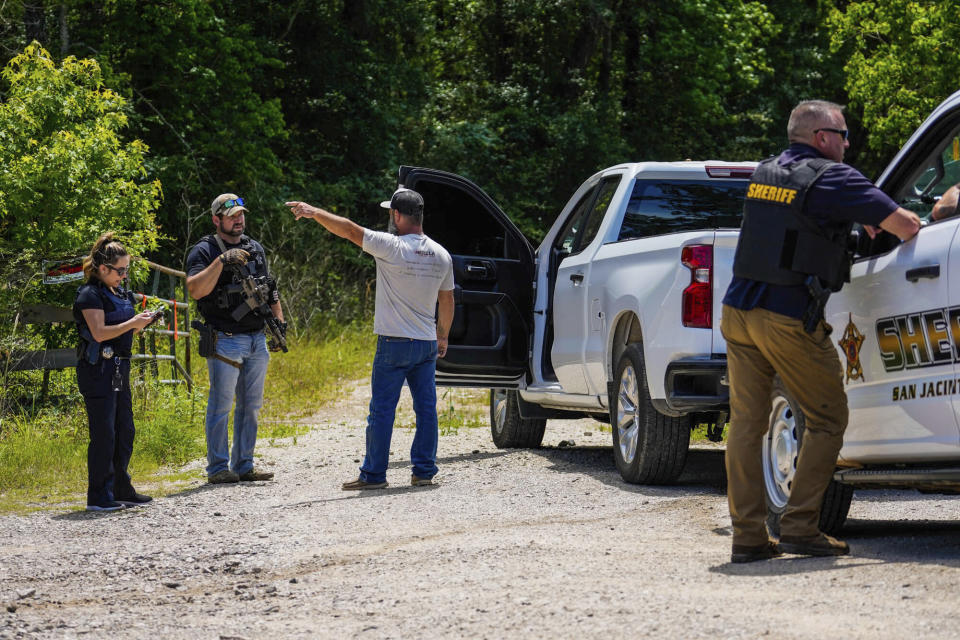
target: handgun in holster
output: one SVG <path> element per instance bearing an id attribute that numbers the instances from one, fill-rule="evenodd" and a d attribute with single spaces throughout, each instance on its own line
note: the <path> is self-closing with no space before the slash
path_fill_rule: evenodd
<path id="1" fill-rule="evenodd" d="M 804 283 L 811 298 L 810 302 L 804 312 L 802 319 L 804 331 L 810 334 L 814 333 L 819 323 L 824 317 L 824 309 L 831 294 L 831 290 L 823 287 L 819 277 L 810 274 L 805 280 Z"/>

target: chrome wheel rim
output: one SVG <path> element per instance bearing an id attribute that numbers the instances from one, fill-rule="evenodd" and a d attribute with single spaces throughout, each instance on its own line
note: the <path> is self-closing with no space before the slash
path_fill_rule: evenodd
<path id="1" fill-rule="evenodd" d="M 795 473 L 799 448 L 796 416 L 787 399 L 780 394 L 773 399 L 768 431 L 764 438 L 762 455 L 764 479 L 766 492 L 771 505 L 777 511 L 784 509 L 790 494 Z"/>
<path id="2" fill-rule="evenodd" d="M 633 366 L 628 364 L 621 374 L 619 388 L 617 396 L 617 417 L 616 426 L 618 438 L 618 444 L 622 461 L 628 464 L 632 462 L 636 454 L 639 428 L 638 419 L 639 393 L 636 375 Z"/>
<path id="3" fill-rule="evenodd" d="M 507 403 L 507 391 L 502 389 L 492 389 L 493 421 L 493 426 L 497 434 L 502 433 L 506 421 Z"/>

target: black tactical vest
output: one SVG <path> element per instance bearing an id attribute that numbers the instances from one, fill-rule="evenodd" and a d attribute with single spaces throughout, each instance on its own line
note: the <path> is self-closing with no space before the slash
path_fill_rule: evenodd
<path id="1" fill-rule="evenodd" d="M 233 318 L 233 312 L 239 307 L 246 307 L 239 278 L 234 269 L 224 267 L 212 292 L 197 301 L 199 311 L 205 320 L 221 331 L 236 333 L 249 333 L 263 330 L 264 320 L 255 313 L 248 313 L 238 320 Z M 250 261 L 241 268 L 253 276 L 267 275 L 264 256 L 257 250 L 248 236 L 242 235 L 238 247 L 250 253 Z M 201 238 L 200 242 L 209 243 L 208 253 L 215 259 L 219 259 L 221 251 L 213 234 Z M 238 245 L 229 245 L 230 249 Z"/>
<path id="2" fill-rule="evenodd" d="M 747 192 L 740 235 L 734 260 L 734 276 L 779 285 L 802 285 L 808 275 L 817 275 L 825 286 L 837 292 L 849 278 L 850 256 L 847 250 L 847 242 L 852 226 L 851 222 L 828 221 L 821 225 L 803 212 L 807 192 L 834 162 L 823 158 L 802 159 L 786 166 L 780 166 L 775 157 L 762 162 L 754 173 Z"/>

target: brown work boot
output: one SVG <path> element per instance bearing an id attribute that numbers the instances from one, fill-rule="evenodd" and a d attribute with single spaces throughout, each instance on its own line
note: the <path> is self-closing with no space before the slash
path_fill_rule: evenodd
<path id="1" fill-rule="evenodd" d="M 849 546 L 846 542 L 838 540 L 824 533 L 820 533 L 816 535 L 800 537 L 796 536 L 781 536 L 778 547 L 781 552 L 790 554 L 823 557 L 828 556 L 836 556 L 849 554 Z"/>
<path id="2" fill-rule="evenodd" d="M 275 473 L 262 471 L 256 468 L 252 468 L 252 469 L 239 476 L 239 480 L 244 482 L 265 481 L 273 479 Z"/>
<path id="3" fill-rule="evenodd" d="M 355 480 L 343 483 L 342 488 L 344 490 L 364 490 L 381 489 L 389 486 L 387 481 L 377 483 L 367 482 L 359 478 Z"/>
<path id="4" fill-rule="evenodd" d="M 415 475 L 411 475 L 411 486 L 429 486 L 435 484 L 432 478 L 419 477 Z"/>
<path id="5" fill-rule="evenodd" d="M 212 484 L 235 483 L 239 482 L 239 476 L 234 472 L 228 469 L 224 469 L 220 471 L 208 476 L 208 483 Z"/>
<path id="6" fill-rule="evenodd" d="M 782 555 L 774 541 L 769 540 L 765 543 L 760 545 L 742 545 L 732 544 L 731 563 L 747 563 L 774 558 Z"/>

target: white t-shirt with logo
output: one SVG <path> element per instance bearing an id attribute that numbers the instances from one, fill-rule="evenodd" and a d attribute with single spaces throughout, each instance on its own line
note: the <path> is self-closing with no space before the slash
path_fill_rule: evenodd
<path id="1" fill-rule="evenodd" d="M 454 288 L 452 260 L 448 252 L 440 245 L 425 235 L 416 234 L 398 235 L 364 229 L 362 249 L 376 258 L 377 272 L 374 330 L 377 335 L 411 338 L 421 340 L 436 340 L 435 314 L 438 291 L 448 291 Z"/>

